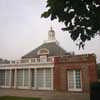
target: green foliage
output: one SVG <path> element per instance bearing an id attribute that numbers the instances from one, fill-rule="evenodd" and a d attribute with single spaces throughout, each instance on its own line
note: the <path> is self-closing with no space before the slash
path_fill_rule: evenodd
<path id="1" fill-rule="evenodd" d="M 84 47 L 84 43 L 89 40 L 91 40 L 91 38 L 93 38 L 98 34 L 100 34 L 99 31 L 100 33 L 100 0 L 47 0 L 47 6 L 45 6 L 49 9 L 41 15 L 42 17 L 46 18 L 50 16 L 51 18 L 51 20 L 58 19 L 59 22 L 63 22 L 65 25 L 65 27 L 61 29 L 70 33 L 70 36 L 74 42 L 75 41 L 78 40 L 79 42 L 79 47 Z"/>
<path id="2" fill-rule="evenodd" d="M 30 97 L 32 98 L 28 97 L 21 97 L 9 96 L 2 96 L 1 95 L 0 100 L 40 100 L 40 98 L 34 98 Z"/>

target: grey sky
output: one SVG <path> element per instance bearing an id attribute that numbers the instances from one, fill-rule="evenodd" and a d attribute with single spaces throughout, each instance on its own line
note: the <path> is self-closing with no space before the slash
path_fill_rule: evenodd
<path id="1" fill-rule="evenodd" d="M 45 4 L 46 4 L 45 0 L 0 0 L 0 57 L 3 58 L 14 59 L 18 59 L 25 54 L 38 46 L 45 40 L 47 40 L 48 34 L 48 30 L 50 29 L 51 23 L 50 19 L 47 19 L 41 18 L 41 14 L 45 9 Z M 61 30 L 61 26 L 62 28 L 63 24 L 59 23 L 58 24 L 56 20 L 52 22 L 53 29 L 54 29 L 56 33 L 56 37 L 60 44 L 65 50 L 69 52 L 71 51 L 75 51 L 76 54 L 81 53 L 96 53 L 97 57 L 98 57 L 97 60 L 100 61 L 100 37 L 98 37 L 87 43 L 85 47 L 85 50 L 80 50 L 79 52 L 78 48 L 72 40 L 70 39 L 68 34 L 62 31 Z"/>

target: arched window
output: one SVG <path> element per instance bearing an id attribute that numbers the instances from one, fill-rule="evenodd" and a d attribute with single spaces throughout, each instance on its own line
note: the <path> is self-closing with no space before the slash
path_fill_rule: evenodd
<path id="1" fill-rule="evenodd" d="M 40 49 L 37 53 L 39 55 L 45 55 L 49 54 L 49 50 L 45 48 Z"/>

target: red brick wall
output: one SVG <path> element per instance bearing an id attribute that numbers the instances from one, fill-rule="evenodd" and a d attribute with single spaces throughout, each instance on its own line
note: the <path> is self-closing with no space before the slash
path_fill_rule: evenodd
<path id="1" fill-rule="evenodd" d="M 71 69 L 75 70 L 76 69 L 80 69 L 82 76 L 82 92 L 89 92 L 89 87 L 91 82 L 93 82 L 97 81 L 97 77 L 96 64 L 96 59 L 94 55 L 92 54 L 88 54 L 90 55 L 77 55 L 73 56 L 59 57 L 55 57 L 54 62 L 55 62 L 54 73 L 54 89 L 57 90 L 64 91 L 68 91 L 67 86 L 68 86 L 67 81 L 67 70 Z"/>

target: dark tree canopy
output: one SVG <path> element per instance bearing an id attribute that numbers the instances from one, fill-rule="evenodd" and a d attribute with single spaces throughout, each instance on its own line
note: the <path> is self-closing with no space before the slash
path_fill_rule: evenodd
<path id="1" fill-rule="evenodd" d="M 67 31 L 70 33 L 70 37 L 75 41 L 78 40 L 79 42 L 78 47 L 79 45 L 79 49 L 80 47 L 84 47 L 84 43 L 89 40 L 91 40 L 91 38 L 94 38 L 98 33 L 99 35 L 100 29 L 100 0 L 47 0 L 47 5 L 45 6 L 49 9 L 48 10 L 44 12 L 41 16 L 45 18 L 49 17 L 50 15 L 51 20 L 58 19 L 59 22 L 63 22 L 65 26 L 62 30 Z"/>

